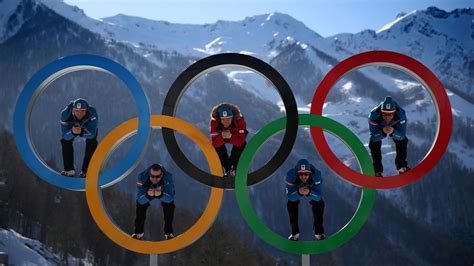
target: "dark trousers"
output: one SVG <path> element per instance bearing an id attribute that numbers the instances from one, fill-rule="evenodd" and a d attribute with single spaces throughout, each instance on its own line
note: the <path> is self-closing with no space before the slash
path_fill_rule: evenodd
<path id="1" fill-rule="evenodd" d="M 237 165 L 241 154 L 246 144 L 245 144 L 240 147 L 234 146 L 233 144 L 230 156 L 228 155 L 227 150 L 225 144 L 217 148 L 215 148 L 217 152 L 221 162 L 222 166 L 225 170 L 226 172 L 232 170 L 230 169 L 235 170 L 237 169 Z"/>
<path id="2" fill-rule="evenodd" d="M 398 170 L 399 169 L 407 166 L 407 160 L 406 162 L 407 154 L 407 150 L 408 138 L 405 137 L 405 139 L 400 141 L 393 139 L 394 143 L 395 141 L 396 149 L 396 153 L 395 164 Z"/>
<path id="3" fill-rule="evenodd" d="M 135 226 L 134 233 L 139 234 L 144 233 L 144 227 L 146 216 L 147 208 L 151 205 L 148 203 L 142 205 L 137 202 L 136 205 L 136 209 Z M 174 202 L 169 203 L 161 202 L 163 210 L 164 216 L 164 233 L 169 234 L 173 233 L 172 223 L 173 221 L 175 207 Z"/>
<path id="4" fill-rule="evenodd" d="M 393 139 L 396 147 L 396 153 L 395 164 L 398 170 L 399 169 L 408 165 L 406 160 L 407 154 L 407 150 L 408 138 L 404 137 L 406 138 L 400 141 Z M 378 172 L 383 172 L 382 158 L 381 149 L 382 141 L 370 141 L 369 146 L 373 162 L 373 166 L 376 174 Z"/>
<path id="5" fill-rule="evenodd" d="M 323 234 L 324 232 L 323 221 L 323 217 L 325 204 L 322 199 L 319 201 L 315 201 L 311 200 L 310 203 L 312 205 L 313 221 L 313 230 L 315 234 Z M 295 235 L 299 233 L 299 227 L 298 220 L 299 206 L 300 200 L 292 202 L 293 201 L 288 201 L 287 206 L 288 213 L 290 218 L 291 230 L 291 235 Z"/>
<path id="6" fill-rule="evenodd" d="M 62 151 L 64 167 L 64 171 L 75 170 L 74 163 L 74 152 L 73 143 L 74 139 L 68 141 L 68 140 L 61 139 Z M 86 145 L 85 152 L 82 165 L 82 172 L 86 174 L 92 156 L 98 144 L 97 137 L 93 139 L 86 139 Z"/>

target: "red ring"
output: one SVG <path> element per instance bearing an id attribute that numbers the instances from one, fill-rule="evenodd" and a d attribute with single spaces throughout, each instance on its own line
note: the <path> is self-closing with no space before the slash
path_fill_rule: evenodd
<path id="1" fill-rule="evenodd" d="M 435 100 L 435 105 L 438 118 L 438 124 L 434 143 L 426 156 L 416 167 L 405 173 L 394 176 L 389 176 L 382 178 L 365 175 L 351 169 L 341 162 L 331 150 L 324 136 L 322 128 L 311 127 L 311 134 L 316 147 L 320 155 L 330 168 L 347 181 L 357 186 L 381 189 L 386 189 L 400 187 L 407 185 L 417 180 L 429 172 L 440 160 L 448 146 L 452 130 L 452 115 L 450 102 L 443 85 L 435 75 L 424 65 L 411 57 L 398 53 L 387 51 L 371 51 L 355 55 L 339 63 L 326 75 L 317 88 L 312 100 L 311 110 L 310 114 L 322 115 L 323 104 L 327 95 L 334 84 L 345 74 L 355 69 L 370 65 L 387 65 L 403 71 L 413 76 L 426 87 Z"/>

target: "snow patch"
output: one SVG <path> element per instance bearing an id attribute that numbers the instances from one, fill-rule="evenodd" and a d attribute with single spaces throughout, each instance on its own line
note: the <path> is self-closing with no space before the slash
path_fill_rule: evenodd
<path id="1" fill-rule="evenodd" d="M 4 252 L 8 254 L 9 264 L 14 265 L 59 265 L 63 264 L 72 265 L 93 265 L 93 258 L 80 259 L 70 256 L 64 261 L 61 256 L 53 252 L 51 248 L 47 247 L 37 240 L 30 239 L 23 236 L 13 230 L 7 230 L 0 227 L 0 251 Z"/>
<path id="2" fill-rule="evenodd" d="M 349 81 L 350 82 L 347 82 L 342 86 L 341 91 L 342 92 L 346 94 L 348 94 L 350 89 L 353 87 L 353 83 Z"/>
<path id="3" fill-rule="evenodd" d="M 378 34 L 384 31 L 389 30 L 393 26 L 404 19 L 405 18 L 411 15 L 416 13 L 416 11 L 413 11 L 409 13 L 402 16 L 397 17 L 395 20 L 383 26 L 382 28 L 375 32 Z"/>

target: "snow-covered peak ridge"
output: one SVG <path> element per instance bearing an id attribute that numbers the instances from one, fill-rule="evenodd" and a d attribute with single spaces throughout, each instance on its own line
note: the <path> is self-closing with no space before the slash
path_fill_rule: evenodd
<path id="1" fill-rule="evenodd" d="M 111 26 L 106 23 L 100 19 L 95 19 L 88 16 L 86 14 L 83 10 L 76 6 L 72 6 L 66 3 L 62 0 L 36 0 L 44 5 L 59 15 L 69 20 L 74 22 L 87 29 L 100 34 L 104 36 L 111 37 L 105 29 Z"/>
<path id="2" fill-rule="evenodd" d="M 378 34 L 382 32 L 390 29 L 395 25 L 401 21 L 405 18 L 413 14 L 415 14 L 416 11 L 414 11 L 407 14 L 398 14 L 395 20 L 385 25 L 380 29 L 376 32 Z"/>
<path id="3" fill-rule="evenodd" d="M 37 0 L 53 11 L 62 16 L 69 19 L 69 20 L 77 22 L 81 21 L 85 22 L 86 21 L 93 21 L 96 19 L 93 19 L 87 16 L 83 10 L 76 6 L 72 6 L 67 4 L 62 0 Z"/>
<path id="4" fill-rule="evenodd" d="M 244 27 L 275 27 L 272 25 L 276 25 L 288 30 L 291 28 L 296 32 L 312 31 L 305 26 L 302 22 L 286 14 L 275 12 L 273 13 L 246 17 L 242 20 L 236 21 L 218 20 L 214 23 L 209 24 L 193 24 L 171 23 L 166 21 L 156 20 L 122 14 L 118 14 L 114 16 L 103 18 L 103 20 L 114 24 L 126 27 L 135 26 L 146 27 L 156 27 L 169 26 L 176 27 L 179 29 L 188 29 L 209 28 L 213 31 L 220 29 L 222 30 L 239 28 Z M 316 36 L 320 37 L 318 33 L 313 32 Z"/>
<path id="5" fill-rule="evenodd" d="M 438 18 L 447 18 L 451 16 L 456 17 L 458 17 L 462 15 L 471 15 L 471 17 L 474 13 L 474 9 L 472 8 L 461 8 L 455 9 L 450 12 L 447 12 L 443 10 L 433 6 L 432 7 L 428 7 L 425 11 L 421 11 L 424 13 L 433 17 Z"/>
<path id="6" fill-rule="evenodd" d="M 102 19 L 89 18 L 79 7 L 69 5 L 62 0 L 21 0 L 42 4 L 56 13 L 107 39 L 112 39 L 129 44 L 133 47 L 145 53 L 150 50 L 161 50 L 199 57 L 222 52 L 238 52 L 257 56 L 265 60 L 269 60 L 276 55 L 283 42 L 289 38 L 307 43 L 317 43 L 323 40 L 320 35 L 309 29 L 301 22 L 288 15 L 280 13 L 274 13 L 247 17 L 239 21 L 227 21 L 219 20 L 215 23 L 199 25 L 173 23 L 120 14 Z"/>
<path id="7" fill-rule="evenodd" d="M 185 24 L 179 24 L 153 20 L 120 14 L 112 17 L 103 18 L 102 20 L 118 27 L 123 30 L 113 30 L 114 36 L 117 40 L 148 45 L 162 50 L 175 51 L 183 54 L 200 56 L 222 52 L 239 52 L 271 58 L 275 54 L 271 52 L 289 37 L 294 39 L 312 43 L 316 42 L 322 37 L 309 29 L 301 22 L 288 15 L 280 13 L 272 13 L 248 17 L 239 21 L 229 21 L 219 20 L 215 23 L 199 25 Z"/>
<path id="8" fill-rule="evenodd" d="M 338 34 L 325 39 L 332 42 L 339 48 L 349 49 L 349 54 L 378 49 L 399 51 L 414 56 L 419 59 L 423 54 L 433 58 L 435 55 L 444 54 L 457 50 L 461 50 L 468 54 L 474 52 L 473 37 L 474 39 L 474 9 L 470 8 L 456 9 L 450 12 L 447 12 L 431 6 L 430 8 L 420 11 L 413 11 L 409 13 L 400 13 L 395 20 L 387 24 L 376 32 L 371 30 L 367 30 L 354 34 Z"/>
<path id="9" fill-rule="evenodd" d="M 424 10 L 413 11 L 407 14 L 401 16 L 397 14 L 397 18 L 393 21 L 387 24 L 377 31 L 377 34 L 393 32 L 402 34 L 404 33 L 408 33 L 414 29 L 427 35 L 439 33 L 451 36 L 455 35 L 470 36 L 470 34 L 465 34 L 473 31 L 472 24 L 473 26 L 474 8 L 469 8 L 455 9 L 449 12 L 434 7 L 430 7 Z M 432 32 L 429 26 L 436 29 L 436 33 Z M 416 24 L 417 28 L 412 27 Z"/>
<path id="10" fill-rule="evenodd" d="M 339 54 L 350 55 L 373 50 L 391 50 L 411 56 L 418 60 L 435 72 L 439 79 L 449 86 L 465 93 L 474 99 L 472 78 L 469 71 L 471 63 L 474 59 L 474 9 L 470 8 L 458 9 L 448 12 L 432 7 L 425 10 L 402 14 L 394 21 L 383 27 L 381 31 L 375 32 L 368 30 L 355 34 L 340 34 L 327 38 L 331 43 L 331 47 Z"/>

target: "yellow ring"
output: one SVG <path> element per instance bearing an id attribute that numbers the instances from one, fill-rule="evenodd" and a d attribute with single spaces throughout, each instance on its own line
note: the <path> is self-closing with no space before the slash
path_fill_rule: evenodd
<path id="1" fill-rule="evenodd" d="M 119 245 L 129 250 L 146 254 L 159 254 L 172 252 L 188 246 L 201 237 L 213 223 L 219 211 L 222 202 L 223 194 L 223 189 L 212 188 L 208 204 L 202 215 L 196 223 L 184 233 L 170 240 L 154 242 L 137 240 L 132 238 L 114 225 L 107 213 L 103 205 L 101 194 L 99 191 L 98 180 L 99 172 L 102 166 L 103 162 L 107 157 L 110 150 L 116 145 L 137 131 L 138 125 L 138 119 L 134 118 L 125 122 L 114 129 L 100 142 L 92 157 L 88 170 L 86 181 L 86 197 L 90 212 L 93 218 L 101 230 L 113 241 Z M 194 141 L 200 148 L 203 152 L 209 164 L 210 170 L 213 175 L 223 176 L 222 168 L 217 154 L 207 137 L 202 134 L 198 129 L 187 122 L 178 118 L 160 115 L 152 115 L 150 123 L 152 127 L 164 127 L 176 130 Z"/>

